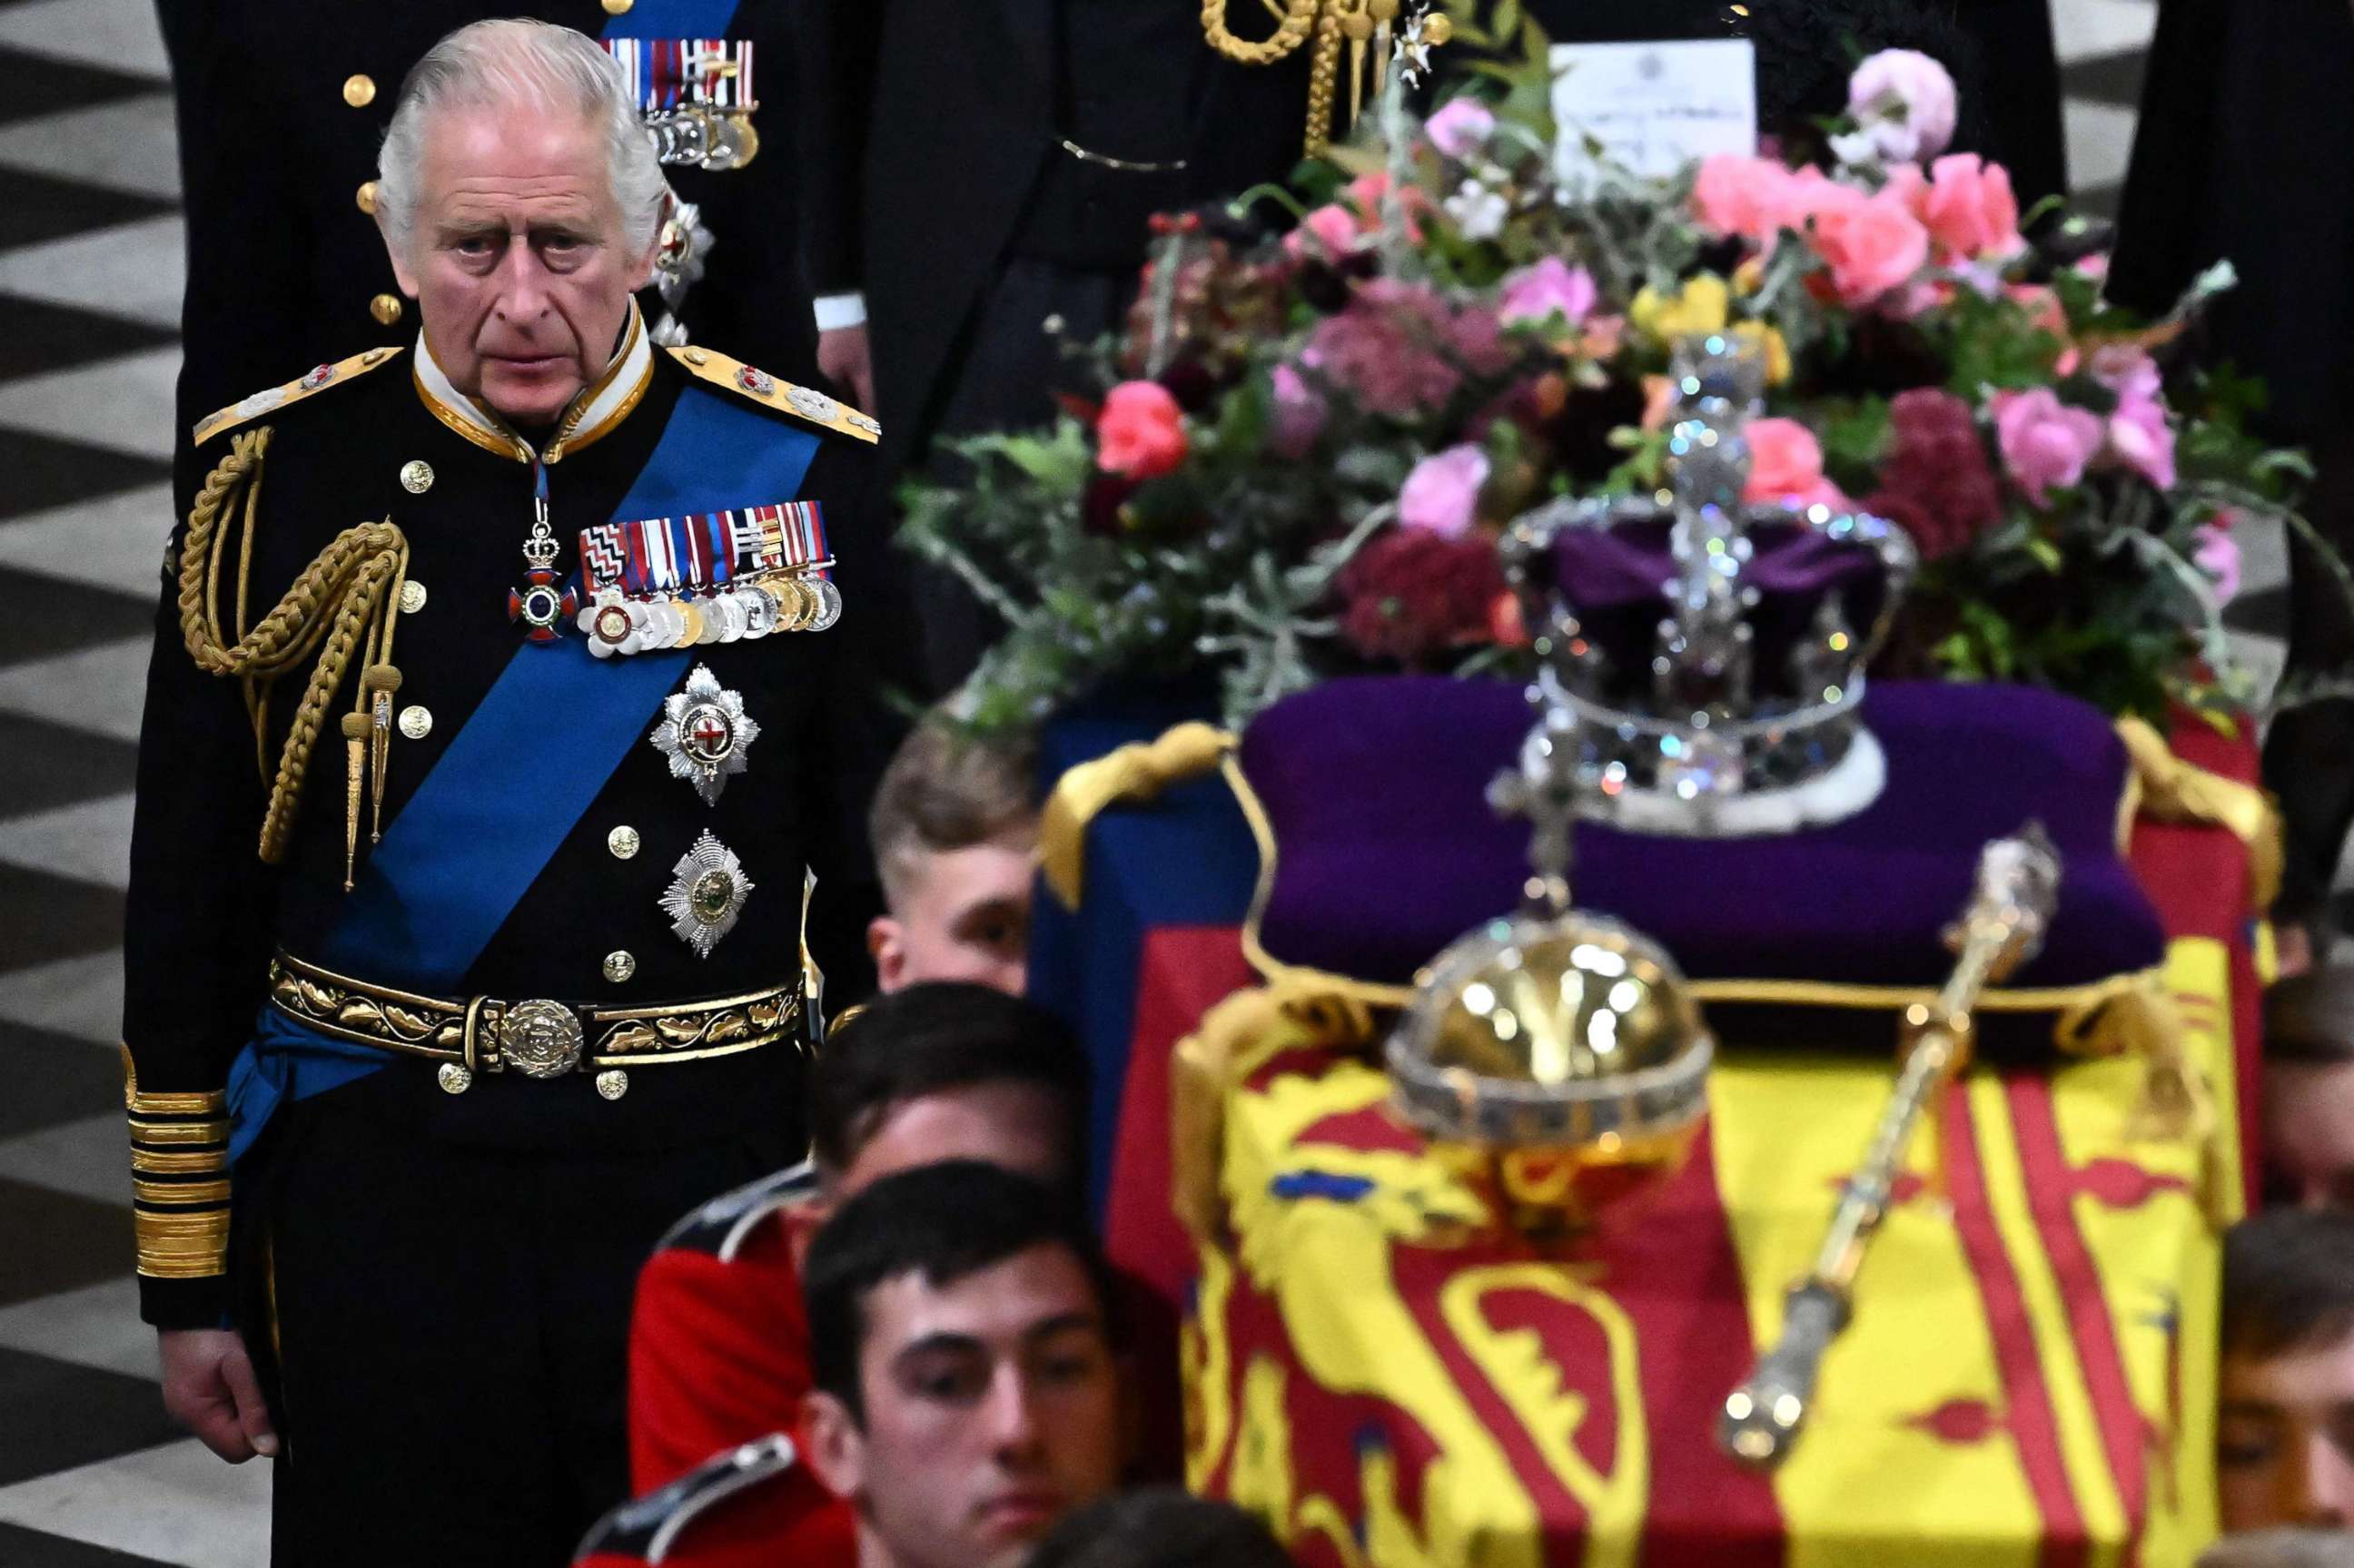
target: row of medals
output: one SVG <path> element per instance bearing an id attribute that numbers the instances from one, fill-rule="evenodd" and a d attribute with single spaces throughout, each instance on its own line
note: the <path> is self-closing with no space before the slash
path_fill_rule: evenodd
<path id="1" fill-rule="evenodd" d="M 824 631 L 838 620 L 843 607 L 839 589 L 823 577 L 772 572 L 701 595 L 634 599 L 611 587 L 600 589 L 576 620 L 594 656 L 600 658 L 763 638 L 775 632 Z"/>

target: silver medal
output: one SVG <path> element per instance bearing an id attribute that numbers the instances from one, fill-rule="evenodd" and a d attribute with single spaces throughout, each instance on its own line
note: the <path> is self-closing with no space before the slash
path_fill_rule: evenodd
<path id="1" fill-rule="evenodd" d="M 759 726 L 746 714 L 741 694 L 721 687 L 707 666 L 697 664 L 689 674 L 684 690 L 665 698 L 663 717 L 652 734 L 652 742 L 669 760 L 672 775 L 691 782 L 706 805 L 716 803 L 727 778 L 747 770 L 747 748 L 759 735 Z"/>
<path id="2" fill-rule="evenodd" d="M 840 592 L 831 581 L 822 577 L 805 578 L 803 586 L 813 593 L 817 603 L 816 612 L 807 629 L 811 631 L 823 631 L 837 622 L 842 612 L 843 601 Z"/>
<path id="3" fill-rule="evenodd" d="M 674 880 L 660 897 L 660 906 L 672 919 L 671 930 L 703 958 L 707 958 L 713 947 L 735 927 L 753 884 L 745 874 L 737 858 L 706 830 L 674 866 Z"/>

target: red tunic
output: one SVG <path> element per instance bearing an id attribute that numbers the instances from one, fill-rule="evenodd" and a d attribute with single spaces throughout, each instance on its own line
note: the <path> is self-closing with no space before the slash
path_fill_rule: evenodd
<path id="1" fill-rule="evenodd" d="M 808 1335 L 796 1255 L 816 1216 L 802 1203 L 778 1207 L 724 1226 L 684 1224 L 646 1264 L 638 1279 L 629 1348 L 629 1425 L 633 1487 L 642 1494 L 671 1482 L 720 1452 L 771 1433 L 785 1432 L 799 1441 L 803 1403 L 811 1388 Z M 781 1562 L 811 1568 L 853 1568 L 856 1559 L 854 1515 L 849 1506 L 826 1491 L 805 1463 L 720 1510 L 684 1536 L 669 1559 L 696 1568 L 770 1568 Z"/>

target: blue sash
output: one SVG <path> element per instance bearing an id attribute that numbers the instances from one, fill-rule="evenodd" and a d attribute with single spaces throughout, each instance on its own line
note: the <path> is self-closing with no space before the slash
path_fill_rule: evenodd
<path id="1" fill-rule="evenodd" d="M 331 969 L 424 993 L 451 996 L 651 722 L 650 715 L 679 680 L 693 655 L 685 650 L 596 661 L 578 635 L 546 646 L 516 642 L 506 667 L 373 848 L 338 920 L 310 957 Z M 656 449 L 619 508 L 618 521 L 796 499 L 820 439 L 700 385 L 684 390 Z M 231 1067 L 232 1160 L 242 1154 L 282 1098 L 304 1098 L 384 1066 L 385 1053 L 340 1042 L 302 1026 L 264 1005 L 253 1041 Z"/>

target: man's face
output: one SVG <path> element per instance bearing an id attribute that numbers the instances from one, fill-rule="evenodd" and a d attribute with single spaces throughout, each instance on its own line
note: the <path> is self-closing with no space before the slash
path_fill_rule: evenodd
<path id="1" fill-rule="evenodd" d="M 891 915 L 875 921 L 868 935 L 882 991 L 889 992 L 927 981 L 962 980 L 1020 995 L 1026 980 L 1026 947 L 1034 862 L 1034 835 L 1023 831 L 952 852 L 922 853 L 907 865 Z"/>
<path id="2" fill-rule="evenodd" d="M 2223 1360 L 2218 1449 L 2223 1528 L 2228 1533 L 2288 1524 L 2338 1529 L 2354 1522 L 2354 1334 L 2331 1344 L 2264 1358 L 2231 1353 Z"/>
<path id="3" fill-rule="evenodd" d="M 940 1288 L 912 1274 L 885 1283 L 866 1296 L 860 1374 L 865 1410 L 863 1426 L 829 1395 L 811 1400 L 812 1459 L 823 1482 L 859 1509 L 864 1546 L 881 1550 L 861 1560 L 892 1568 L 1013 1568 L 1061 1515 L 1106 1493 L 1116 1484 L 1119 1432 L 1115 1373 L 1097 1296 L 1084 1266 L 1063 1247 L 1043 1244 Z"/>
<path id="4" fill-rule="evenodd" d="M 1069 1115 L 1052 1092 L 1034 1083 L 1007 1081 L 972 1085 L 930 1093 L 889 1107 L 832 1186 L 832 1193 L 844 1200 L 887 1174 L 950 1160 L 978 1160 L 1030 1176 L 1050 1188 L 1060 1189 L 1067 1179 L 1071 1157 L 1064 1133 Z"/>
<path id="5" fill-rule="evenodd" d="M 2265 1071 L 2264 1148 L 2270 1175 L 2284 1201 L 2309 1207 L 2354 1208 L 2354 1063 L 2327 1065 L 2270 1064 Z"/>
<path id="6" fill-rule="evenodd" d="M 610 364 L 627 317 L 631 292 L 649 277 L 653 248 L 626 249 L 622 216 L 612 196 L 603 135 L 588 119 L 518 106 L 451 111 L 429 125 L 425 138 L 417 208 L 405 255 L 394 248 L 393 266 L 402 291 L 418 300 L 427 345 L 452 383 L 514 424 L 546 425 Z"/>

